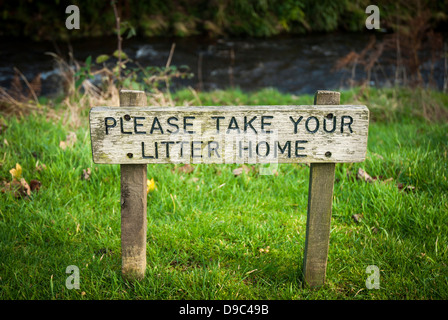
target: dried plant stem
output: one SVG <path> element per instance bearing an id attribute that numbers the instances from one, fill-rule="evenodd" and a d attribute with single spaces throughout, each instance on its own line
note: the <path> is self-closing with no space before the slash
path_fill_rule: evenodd
<path id="1" fill-rule="evenodd" d="M 203 54 L 201 51 L 198 56 L 198 87 L 199 91 L 202 91 L 203 87 L 202 74 L 202 66 Z"/>
<path id="2" fill-rule="evenodd" d="M 445 93 L 447 92 L 448 84 L 448 46 L 445 42 L 444 47 L 444 77 L 443 92 Z"/>
<path id="3" fill-rule="evenodd" d="M 174 52 L 174 51 L 176 44 L 174 43 L 172 43 L 169 56 L 166 64 L 165 77 L 165 81 L 168 97 L 169 101 L 171 106 L 174 106 L 170 91 L 168 75 L 167 77 L 166 74 L 168 71 L 168 69 L 170 66 Z"/>
<path id="4" fill-rule="evenodd" d="M 166 64 L 166 68 L 169 68 L 171 64 L 172 59 L 176 45 L 175 43 L 172 43 L 171 50 L 170 48 L 170 53 Z"/>
<path id="5" fill-rule="evenodd" d="M 114 0 L 113 2 L 112 0 L 111 4 L 113 8 L 116 22 L 117 42 L 118 49 L 117 47 L 118 55 L 118 78 L 117 76 L 119 83 L 121 80 L 121 66 L 122 46 L 122 38 L 120 32 L 120 18 L 118 14 L 118 11 Z"/>
<path id="6" fill-rule="evenodd" d="M 18 73 L 29 89 L 36 103 L 37 105 L 38 103 L 38 99 L 35 93 L 35 92 L 29 83 L 24 75 L 15 67 L 14 66 L 14 71 Z"/>

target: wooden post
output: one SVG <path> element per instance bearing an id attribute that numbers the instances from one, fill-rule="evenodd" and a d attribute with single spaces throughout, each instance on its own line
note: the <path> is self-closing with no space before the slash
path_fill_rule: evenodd
<path id="1" fill-rule="evenodd" d="M 131 280 L 140 280 L 144 278 L 146 267 L 146 245 L 147 223 L 147 164 L 120 164 L 121 174 L 121 236 L 122 258 L 122 274 L 125 279 Z M 146 106 L 147 102 L 144 91 L 124 90 L 120 90 L 120 107 L 128 106 L 133 106 L 137 107 Z M 131 117 L 125 115 L 123 121 L 133 121 Z M 132 157 L 132 153 L 127 156 Z"/>
<path id="2" fill-rule="evenodd" d="M 310 287 L 318 287 L 324 285 L 325 279 L 329 244 L 333 191 L 335 172 L 335 163 L 311 163 L 310 170 L 307 219 L 305 247 L 303 265 L 303 275 L 304 285 Z M 316 91 L 314 105 L 340 105 L 340 92 L 324 91 Z"/>

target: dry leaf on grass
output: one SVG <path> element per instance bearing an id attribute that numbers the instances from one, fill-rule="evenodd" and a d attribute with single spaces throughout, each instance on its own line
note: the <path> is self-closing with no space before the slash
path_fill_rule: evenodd
<path id="1" fill-rule="evenodd" d="M 232 172 L 235 176 L 239 176 L 240 175 L 244 172 L 247 174 L 249 173 L 251 169 L 245 165 L 242 165 L 242 166 L 233 170 Z"/>
<path id="2" fill-rule="evenodd" d="M 3 186 L 1 190 L 4 193 L 9 192 L 13 194 L 13 196 L 17 198 L 30 196 L 32 191 L 36 192 L 40 189 L 41 185 L 40 181 L 34 179 L 30 181 L 29 185 L 26 180 L 22 176 L 22 167 L 16 162 L 16 166 L 9 171 L 12 176 L 12 181 L 10 182 L 3 181 Z"/>
<path id="3" fill-rule="evenodd" d="M 91 170 L 90 168 L 86 168 L 88 169 L 83 169 L 82 179 L 85 180 L 90 180 Z"/>
<path id="4" fill-rule="evenodd" d="M 46 165 L 42 163 L 43 164 L 39 164 L 38 160 L 36 163 L 35 169 L 39 172 L 41 172 L 41 171 L 46 169 Z"/>
<path id="5" fill-rule="evenodd" d="M 357 223 L 359 223 L 359 222 L 363 217 L 363 215 L 361 214 L 355 214 L 353 215 L 352 216 L 353 220 Z"/>
<path id="6" fill-rule="evenodd" d="M 155 182 L 153 178 L 150 179 L 152 180 L 147 179 L 147 194 L 154 191 L 156 188 Z"/>
<path id="7" fill-rule="evenodd" d="M 23 196 L 27 196 L 31 195 L 31 191 L 30 187 L 24 178 L 21 178 L 20 181 L 21 189 L 20 187 L 20 192 L 21 192 Z"/>
<path id="8" fill-rule="evenodd" d="M 20 181 L 13 179 L 10 183 L 4 182 L 4 186 L 1 191 L 4 193 L 9 192 L 13 194 L 15 198 L 25 197 L 31 195 L 31 191 L 30 187 L 26 181 L 24 180 L 26 179 L 21 178 Z"/>
<path id="9" fill-rule="evenodd" d="M 383 179 L 386 177 L 380 176 L 370 176 L 366 171 L 361 168 L 359 168 L 357 174 L 357 179 L 360 180 L 371 183 L 372 182 L 379 181 L 383 183 L 388 183 L 393 181 L 395 180 L 391 177 L 392 178 Z M 414 191 L 416 189 L 414 186 L 410 185 L 405 186 L 403 183 L 398 182 L 396 185 L 397 187 L 400 191 L 402 190 L 406 192 Z"/>
<path id="10" fill-rule="evenodd" d="M 259 252 L 262 253 L 269 253 L 270 250 L 270 246 L 265 247 L 267 248 L 259 248 Z"/>
<path id="11" fill-rule="evenodd" d="M 10 170 L 9 171 L 12 176 L 13 180 L 20 180 L 22 173 L 22 167 L 17 163 L 16 162 L 16 166 Z"/>
<path id="12" fill-rule="evenodd" d="M 366 171 L 359 167 L 356 178 L 359 180 L 362 180 L 366 182 L 372 182 L 379 181 L 383 183 L 388 183 L 393 181 L 395 179 L 391 177 L 386 179 L 385 178 L 385 177 L 381 175 L 377 176 L 370 176 Z M 350 173 L 348 170 L 347 175 L 348 178 L 350 174 Z"/>
<path id="13" fill-rule="evenodd" d="M 372 182 L 374 181 L 372 177 L 364 170 L 361 168 L 359 168 L 357 174 L 357 179 L 362 180 L 366 182 Z"/>
<path id="14" fill-rule="evenodd" d="M 415 190 L 415 187 L 411 185 L 404 186 L 404 184 L 402 183 L 397 183 L 397 188 L 401 191 L 411 191 Z"/>
<path id="15" fill-rule="evenodd" d="M 66 136 L 66 140 L 64 141 L 60 141 L 60 143 L 59 145 L 61 149 L 66 150 L 67 147 L 71 148 L 76 143 L 77 139 L 76 134 L 73 132 L 68 132 L 70 133 Z"/>
<path id="16" fill-rule="evenodd" d="M 190 173 L 194 171 L 194 166 L 193 166 L 189 164 L 184 164 L 186 165 L 177 168 L 176 170 L 179 172 L 186 173 Z"/>
<path id="17" fill-rule="evenodd" d="M 31 180 L 29 185 L 31 190 L 31 192 L 38 192 L 42 184 L 39 180 L 34 179 L 32 180 Z"/>

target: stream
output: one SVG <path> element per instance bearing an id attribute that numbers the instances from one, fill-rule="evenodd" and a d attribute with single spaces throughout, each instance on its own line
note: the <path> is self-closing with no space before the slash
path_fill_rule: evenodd
<path id="1" fill-rule="evenodd" d="M 354 34 L 334 33 L 297 36 L 282 36 L 265 39 L 207 39 L 200 37 L 174 39 L 142 38 L 136 37 L 123 41 L 123 51 L 132 59 L 142 66 L 165 66 L 169 57 L 173 42 L 175 47 L 170 64 L 176 66 L 186 65 L 194 75 L 191 79 L 175 79 L 171 85 L 172 90 L 187 86 L 200 90 L 225 89 L 231 87 L 238 87 L 245 91 L 253 91 L 268 87 L 275 88 L 282 92 L 297 94 L 305 93 L 311 94 L 320 89 L 331 90 L 340 90 L 349 87 L 349 79 L 353 78 L 352 70 L 334 70 L 335 62 L 352 51 L 359 52 L 366 46 L 370 38 L 369 34 Z M 59 71 L 52 56 L 45 53 L 51 51 L 67 58 L 70 50 L 77 61 L 84 61 L 90 54 L 94 60 L 100 54 L 111 54 L 116 50 L 117 44 L 115 36 L 70 41 L 70 46 L 66 43 L 56 43 L 46 42 L 32 43 L 22 40 L 2 39 L 0 46 L 0 86 L 9 88 L 16 68 L 30 81 L 40 73 L 42 89 L 40 94 L 49 96 L 60 94 L 62 90 Z M 395 67 L 393 62 L 381 61 L 373 70 L 370 85 L 379 87 L 392 86 Z M 445 61 L 440 58 L 434 65 L 435 86 L 439 89 L 443 88 L 444 83 Z M 362 66 L 358 66 L 354 78 L 357 82 L 366 78 Z M 427 81 L 430 65 L 423 65 L 422 74 Z M 381 39 L 381 34 L 377 34 L 377 39 Z"/>

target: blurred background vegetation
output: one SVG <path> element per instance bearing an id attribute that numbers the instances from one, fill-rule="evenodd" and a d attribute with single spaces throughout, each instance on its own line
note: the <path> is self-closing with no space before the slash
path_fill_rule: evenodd
<path id="1" fill-rule="evenodd" d="M 149 1 L 127 0 L 117 0 L 116 3 L 121 19 L 130 23 L 140 36 L 180 36 L 205 35 L 213 37 L 224 36 L 237 36 L 266 37 L 282 34 L 302 34 L 314 32 L 347 31 L 365 31 L 366 8 L 373 1 L 367 0 L 350 1 L 346 0 L 337 1 L 331 0 L 316 1 L 312 0 L 211 0 L 155 0 Z M 71 37 L 92 37 L 110 35 L 114 33 L 115 17 L 110 1 L 78 0 L 54 0 L 46 1 L 26 0 L 10 1 L 0 0 L 0 7 L 0 36 L 27 37 L 37 40 L 62 40 Z M 384 0 L 373 3 L 381 7 L 381 29 L 396 30 L 399 25 L 415 16 L 417 11 L 427 10 L 430 14 L 428 20 L 432 29 L 446 28 L 446 19 L 448 11 L 448 1 L 431 1 L 427 0 L 417 1 L 404 1 Z M 81 23 L 83 27 L 75 35 L 65 28 L 65 7 L 74 4 L 80 8 Z M 409 3 L 417 3 L 410 7 Z"/>
<path id="2" fill-rule="evenodd" d="M 252 91 L 272 86 L 291 93 L 290 86 L 278 84 L 283 76 L 297 88 L 304 87 L 335 89 L 336 83 L 326 84 L 315 81 L 326 76 L 340 79 L 337 85 L 341 88 L 395 87 L 432 88 L 446 93 L 448 89 L 448 0 L 390 0 L 374 1 L 380 9 L 380 30 L 368 30 L 365 24 L 370 0 L 323 0 L 319 1 L 305 0 L 154 0 L 150 1 L 120 0 L 95 1 L 91 0 L 51 0 L 47 1 L 27 0 L 8 1 L 0 0 L 0 38 L 5 39 L 0 55 L 2 63 L 0 67 L 0 111 L 8 113 L 35 109 L 35 105 L 44 105 L 48 102 L 44 88 L 56 88 L 54 96 L 72 99 L 72 104 L 93 105 L 94 101 L 85 102 L 82 97 L 93 97 L 97 103 L 117 99 L 119 89 L 144 90 L 157 98 L 162 105 L 173 105 L 170 88 L 172 82 L 199 92 L 212 88 L 239 88 L 243 78 L 256 79 L 267 73 L 270 80 L 249 86 Z M 65 23 L 70 14 L 65 11 L 69 5 L 77 5 L 80 11 L 80 30 L 67 30 Z M 306 57 L 300 47 L 276 41 L 283 36 L 296 39 L 311 52 Z M 171 44 L 171 49 L 154 48 L 159 39 Z M 135 36 L 137 40 L 132 51 L 123 41 Z M 52 68 L 43 58 L 37 61 L 38 54 L 54 60 Z M 299 81 L 303 72 L 309 74 L 306 84 Z M 267 48 L 280 47 L 278 51 L 269 53 Z M 166 61 L 156 63 L 155 57 L 164 57 Z M 41 43 L 47 43 L 46 50 L 38 49 Z M 211 79 L 227 79 L 224 84 Z M 65 53 L 58 49 L 66 46 L 69 51 Z M 194 42 L 198 39 L 205 40 L 203 45 Z M 77 38 L 76 57 L 73 44 Z M 176 47 L 176 61 L 171 61 Z M 245 49 L 254 46 L 253 53 Z M 282 69 L 287 70 L 287 75 L 281 74 Z M 95 51 L 94 45 L 102 49 Z M 171 86 L 173 93 L 177 87 Z M 243 43 L 236 40 L 253 42 Z"/>

